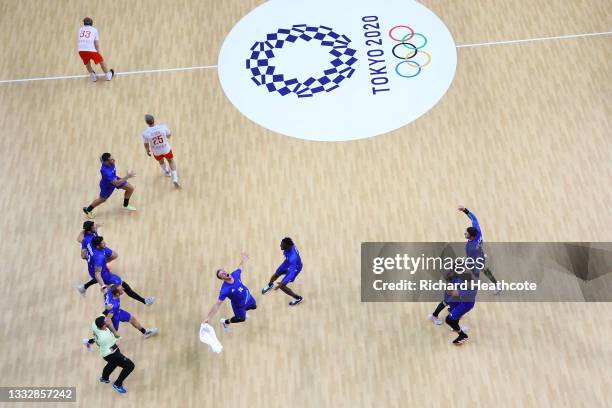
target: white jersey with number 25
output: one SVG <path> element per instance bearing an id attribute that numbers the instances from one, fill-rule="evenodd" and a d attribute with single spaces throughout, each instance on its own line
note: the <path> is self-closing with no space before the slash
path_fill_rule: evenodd
<path id="1" fill-rule="evenodd" d="M 148 128 L 143 131 L 142 136 L 144 143 L 148 143 L 150 148 L 153 155 L 158 156 L 166 154 L 170 152 L 171 148 L 168 138 L 170 132 L 167 126 L 163 124 L 159 124 Z"/>

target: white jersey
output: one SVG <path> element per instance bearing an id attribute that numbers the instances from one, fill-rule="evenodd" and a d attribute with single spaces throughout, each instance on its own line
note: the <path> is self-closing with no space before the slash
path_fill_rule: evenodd
<path id="1" fill-rule="evenodd" d="M 142 134 L 143 142 L 149 144 L 149 147 L 153 155 L 157 156 L 164 155 L 170 152 L 171 148 L 168 138 L 170 132 L 167 126 L 163 124 L 159 124 L 154 126 L 146 128 Z"/>
<path id="2" fill-rule="evenodd" d="M 95 40 L 99 41 L 99 35 L 97 30 L 92 26 L 84 26 L 80 28 L 78 36 L 78 51 L 86 51 L 95 52 L 97 51 L 94 44 Z"/>

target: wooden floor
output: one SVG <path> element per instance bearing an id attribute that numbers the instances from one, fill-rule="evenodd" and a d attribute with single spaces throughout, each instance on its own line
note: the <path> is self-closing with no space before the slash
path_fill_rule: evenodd
<path id="1" fill-rule="evenodd" d="M 605 407 L 612 396 L 612 305 L 608 303 L 480 303 L 466 318 L 473 341 L 460 349 L 450 346 L 451 333 L 424 320 L 434 304 L 364 304 L 360 302 L 360 242 L 365 241 L 459 241 L 467 222 L 455 207 L 462 203 L 475 211 L 489 241 L 612 241 L 611 183 L 612 37 L 594 37 L 458 49 L 457 77 L 443 101 L 418 121 L 388 135 L 349 143 L 312 143 L 274 134 L 248 121 L 224 98 L 215 69 L 124 76 L 94 84 L 82 79 L 0 84 L 0 128 L 6 149 L 0 167 L 4 180 L 1 194 L 0 299 L 0 386 L 77 386 L 79 403 L 66 406 L 167 407 Z M 225 34 L 261 0 L 144 0 L 120 1 L 0 0 L 0 80 L 85 73 L 73 47 L 80 20 L 89 14 L 100 31 L 103 56 L 119 71 L 213 65 Z M 145 325 L 160 327 L 160 336 L 146 341 L 131 327 L 123 327 L 122 351 L 137 364 L 126 385 L 130 392 L 123 397 L 97 381 L 104 361 L 80 345 L 103 303 L 93 287 L 83 300 L 73 288 L 88 276 L 75 239 L 83 219 L 80 208 L 96 197 L 100 153 L 112 151 L 120 173 L 135 170 L 134 215 L 121 212 L 121 194 L 115 194 L 99 211 L 103 236 L 120 257 L 112 266 L 136 291 L 159 298 L 151 309 L 126 299 L 125 307 Z M 423 2 L 444 20 L 458 44 L 606 31 L 612 29 L 612 6 L 606 0 L 504 1 L 427 1 Z M 214 270 L 236 266 L 241 250 L 249 251 L 252 261 L 242 280 L 256 293 L 283 258 L 277 244 L 286 235 L 295 238 L 306 267 L 293 287 L 306 298 L 303 304 L 291 310 L 283 293 L 261 296 L 249 322 L 220 337 L 226 349 L 215 355 L 197 340 L 198 326 L 219 292 Z M 173 147 L 184 189 L 176 192 L 152 159 L 145 156 L 140 139 L 144 113 L 153 113 L 174 131 Z M 219 316 L 228 316 L 230 306 L 224 305 Z"/>

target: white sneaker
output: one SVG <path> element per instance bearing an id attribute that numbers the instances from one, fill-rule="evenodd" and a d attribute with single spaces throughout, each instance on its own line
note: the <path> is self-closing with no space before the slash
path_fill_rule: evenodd
<path id="1" fill-rule="evenodd" d="M 144 332 L 144 337 L 147 338 L 153 337 L 159 333 L 159 329 L 157 328 L 151 328 L 153 329 L 146 330 L 145 334 Z"/>
<path id="2" fill-rule="evenodd" d="M 86 290 L 83 284 L 82 284 L 78 286 L 77 285 L 77 289 L 81 296 L 85 297 L 86 293 Z"/>
<path id="3" fill-rule="evenodd" d="M 174 187 L 175 186 L 177 188 L 181 188 L 181 186 L 178 180 L 178 179 L 179 178 L 173 180 Z"/>
<path id="4" fill-rule="evenodd" d="M 443 322 L 443 321 L 432 315 L 429 315 L 428 318 L 430 320 L 437 325 L 441 325 Z"/>
<path id="5" fill-rule="evenodd" d="M 167 177 L 171 177 L 171 172 L 167 170 L 163 170 L 164 176 Z"/>
<path id="6" fill-rule="evenodd" d="M 94 72 L 93 72 L 89 74 L 90 78 L 90 79 L 92 82 L 96 82 L 97 80 L 97 74 Z"/>
<path id="7" fill-rule="evenodd" d="M 83 338 L 82 343 L 86 348 L 88 351 L 92 351 L 92 344 L 89 343 L 89 339 L 84 339 Z"/>
<path id="8" fill-rule="evenodd" d="M 145 305 L 150 306 L 154 303 L 156 299 L 154 298 L 156 297 L 149 297 L 145 298 Z"/>
<path id="9" fill-rule="evenodd" d="M 108 81 L 112 80 L 112 79 L 114 76 L 114 71 L 115 70 L 111 69 L 106 73 L 105 77 L 106 75 L 106 80 Z"/>
<path id="10" fill-rule="evenodd" d="M 261 291 L 262 295 L 266 295 L 268 293 L 273 289 L 274 285 L 272 284 L 267 284 Z"/>
<path id="11" fill-rule="evenodd" d="M 220 323 L 223 328 L 224 332 L 226 332 L 226 333 L 231 331 L 229 325 L 225 323 L 226 318 L 221 318 L 220 321 Z"/>

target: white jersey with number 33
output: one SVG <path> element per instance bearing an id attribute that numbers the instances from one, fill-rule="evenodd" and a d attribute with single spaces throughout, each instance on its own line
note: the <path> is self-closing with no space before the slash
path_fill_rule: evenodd
<path id="1" fill-rule="evenodd" d="M 99 35 L 97 30 L 92 26 L 82 26 L 79 31 L 78 38 L 78 51 L 83 51 L 96 52 L 94 41 L 99 40 Z"/>
<path id="2" fill-rule="evenodd" d="M 168 136 L 170 132 L 167 126 L 163 124 L 159 124 L 148 128 L 144 130 L 142 134 L 143 142 L 149 144 L 149 147 L 153 155 L 157 156 L 164 155 L 170 152 L 171 148 L 170 144 L 168 140 Z"/>

